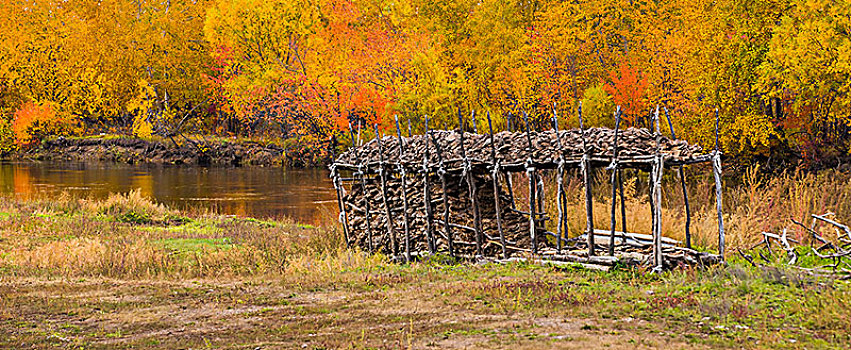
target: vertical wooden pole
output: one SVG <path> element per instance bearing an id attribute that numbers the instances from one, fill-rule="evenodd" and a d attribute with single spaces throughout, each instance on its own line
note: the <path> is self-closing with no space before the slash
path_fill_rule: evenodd
<path id="1" fill-rule="evenodd" d="M 686 216 L 685 229 L 685 242 L 686 248 L 691 248 L 691 235 L 690 231 L 691 217 L 689 200 L 687 188 L 686 183 L 686 179 L 684 171 L 684 166 L 680 165 L 678 168 L 678 174 L 680 179 L 682 192 L 684 201 L 685 212 Z M 676 140 L 677 138 L 672 124 L 672 120 L 668 112 L 667 107 L 665 107 L 664 110 L 667 121 L 672 135 L 672 139 Z"/>
<path id="2" fill-rule="evenodd" d="M 618 162 L 618 136 L 621 113 L 621 108 L 618 106 L 615 113 L 615 124 L 612 161 L 609 167 L 611 171 L 612 200 L 611 205 L 611 227 L 610 240 L 608 250 L 608 254 L 614 257 L 616 226 L 616 214 L 617 192 L 617 176 L 619 167 Z"/>
<path id="3" fill-rule="evenodd" d="M 532 143 L 528 118 L 528 114 L 524 112 L 524 118 L 526 130 L 526 135 L 528 143 L 527 152 L 528 158 L 525 165 L 529 184 L 529 217 L 530 235 L 533 255 L 538 253 L 536 225 L 536 192 L 535 169 L 533 159 L 533 153 L 534 151 Z"/>
<path id="4" fill-rule="evenodd" d="M 536 213 L 540 213 L 536 218 L 538 226 L 545 230 L 546 228 L 546 212 L 544 208 L 544 204 L 545 196 L 544 187 L 543 176 L 536 174 L 536 189 L 537 209 Z"/>
<path id="5" fill-rule="evenodd" d="M 340 211 L 338 219 L 343 226 L 343 232 L 347 247 L 351 247 L 351 242 L 349 237 L 348 220 L 345 204 L 343 202 L 343 195 L 341 192 L 341 186 L 340 177 L 336 168 L 336 164 L 332 163 L 331 167 L 331 177 L 335 188 L 339 211 Z"/>
<path id="6" fill-rule="evenodd" d="M 719 150 L 719 112 L 717 107 L 715 113 L 716 118 L 715 125 L 715 151 L 712 158 L 713 168 L 713 172 L 715 183 L 716 201 L 716 205 L 718 217 L 719 233 L 719 254 L 723 262 L 725 259 L 725 235 L 723 217 L 722 194 L 722 180 L 721 153 Z"/>
<path id="7" fill-rule="evenodd" d="M 501 205 L 499 195 L 500 190 L 499 181 L 499 169 L 500 167 L 496 152 L 496 147 L 494 139 L 494 135 L 490 113 L 487 111 L 487 117 L 491 147 L 492 175 L 496 219 L 500 242 L 502 249 L 502 255 L 504 259 L 508 259 L 507 250 L 502 223 Z"/>
<path id="8" fill-rule="evenodd" d="M 406 262 L 411 262 L 411 252 L 410 248 L 411 243 L 409 225 L 406 180 L 407 172 L 403 164 L 404 158 L 404 142 L 399 124 L 398 115 L 394 116 L 396 124 L 398 141 L 399 159 L 397 167 L 400 177 L 402 195 L 403 215 L 403 224 L 405 239 L 405 256 Z"/>
<path id="9" fill-rule="evenodd" d="M 663 266 L 662 243 L 661 220 L 661 182 L 664 166 L 664 159 L 661 153 L 661 135 L 659 125 L 659 107 L 657 105 L 653 122 L 655 122 L 655 132 L 656 148 L 655 155 L 651 172 L 651 190 L 653 206 L 653 230 L 654 252 L 654 261 L 656 269 L 661 270 Z"/>
<path id="10" fill-rule="evenodd" d="M 463 172 L 462 176 L 465 177 L 468 187 L 468 192 L 471 200 L 474 224 L 476 249 L 477 256 L 483 256 L 483 239 L 477 198 L 476 187 L 473 176 L 470 162 L 467 156 L 464 141 L 463 117 L 459 108 L 459 121 L 460 143 L 460 149 L 462 154 L 463 164 Z M 471 117 L 475 122 L 475 111 L 473 111 Z"/>
<path id="11" fill-rule="evenodd" d="M 623 171 L 620 169 L 617 170 L 618 184 L 618 189 L 620 197 L 621 211 L 621 219 L 622 232 L 626 235 L 627 229 L 627 223 L 625 201 L 623 183 Z"/>
<path id="12" fill-rule="evenodd" d="M 564 195 L 564 185 L 563 181 L 564 173 L 564 150 L 561 142 L 557 111 L 555 104 L 553 105 L 553 124 L 556 135 L 557 146 L 559 155 L 558 158 L 558 164 L 556 173 L 557 179 L 557 190 L 556 201 L 558 212 L 558 217 L 556 227 L 557 252 L 562 253 L 562 240 L 566 234 L 563 230 L 565 218 L 563 205 Z"/>
<path id="13" fill-rule="evenodd" d="M 330 167 L 331 177 L 333 185 L 334 185 L 337 199 L 339 212 L 339 217 L 338 219 L 343 226 L 344 239 L 345 239 L 347 248 L 351 246 L 351 242 L 349 236 L 348 219 L 346 211 L 346 207 L 343 201 L 342 185 L 340 181 L 340 177 L 336 167 L 335 149 L 332 143 L 331 149 L 332 159 L 332 163 Z"/>
<path id="14" fill-rule="evenodd" d="M 587 144 L 586 141 L 582 111 L 582 104 L 580 100 L 578 109 L 578 113 L 583 153 L 581 164 L 581 169 L 585 191 L 586 213 L 586 231 L 588 250 L 588 256 L 595 256 L 595 239 L 593 217 L 593 203 L 590 172 L 590 164 Z"/>
<path id="15" fill-rule="evenodd" d="M 508 172 L 503 172 L 504 177 L 505 176 L 507 184 L 508 195 L 510 200 L 510 208 L 512 209 L 516 209 L 515 194 L 514 196 L 513 187 L 513 182 L 512 178 L 513 174 Z"/>
<path id="16" fill-rule="evenodd" d="M 426 231 L 429 251 L 433 256 L 436 252 L 436 247 L 434 233 L 433 211 L 431 205 L 430 180 L 429 176 L 430 172 L 429 133 L 429 123 L 428 114 L 425 117 L 425 132 L 424 136 L 425 141 L 425 145 L 422 168 L 424 180 L 424 199 L 426 214 Z"/>
<path id="17" fill-rule="evenodd" d="M 653 161 L 650 175 L 651 181 L 651 201 L 653 202 L 652 211 L 652 224 L 654 263 L 656 269 L 661 269 L 663 265 L 661 230 L 661 190 L 660 186 L 662 174 L 664 166 L 661 155 L 655 156 Z"/>
<path id="18" fill-rule="evenodd" d="M 387 172 L 382 143 L 382 138 L 378 130 L 378 126 L 376 123 L 375 128 L 375 133 L 377 140 L 378 151 L 380 159 L 379 166 L 379 173 L 381 180 L 381 187 L 383 198 L 382 197 L 385 210 L 386 227 L 391 243 L 391 254 L 394 259 L 398 258 L 399 248 L 394 229 L 393 218 L 388 198 L 389 195 L 387 189 Z"/>
<path id="19" fill-rule="evenodd" d="M 505 172 L 504 171 L 504 175 L 506 179 L 509 198 L 510 198 L 510 208 L 516 210 L 515 196 L 513 190 L 513 173 Z M 507 120 L 507 130 L 510 132 L 514 132 L 512 122 L 513 114 L 509 110 Z"/>
<path id="20" fill-rule="evenodd" d="M 449 253 L 451 257 L 455 257 L 454 243 L 453 234 L 450 223 L 450 204 L 448 200 L 446 174 L 445 166 L 440 146 L 435 138 L 433 133 L 430 134 L 432 142 L 435 146 L 436 154 L 438 158 L 438 174 L 441 180 L 443 205 L 444 205 L 444 228 L 448 242 Z"/>

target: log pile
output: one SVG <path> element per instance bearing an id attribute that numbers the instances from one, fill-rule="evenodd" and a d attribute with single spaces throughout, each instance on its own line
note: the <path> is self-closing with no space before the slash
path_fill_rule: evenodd
<path id="1" fill-rule="evenodd" d="M 384 198 L 380 180 L 377 176 L 365 178 L 366 187 L 355 181 L 350 192 L 343 198 L 347 211 L 352 243 L 366 250 L 374 246 L 374 251 L 396 256 L 392 250 L 391 237 L 386 234 L 387 223 L 384 213 Z M 471 257 L 475 255 L 475 239 L 474 221 L 471 200 L 467 192 L 464 178 L 455 173 L 447 176 L 447 194 L 451 219 L 450 228 L 453 239 L 455 255 Z M 424 175 L 408 175 L 405 182 L 407 187 L 406 196 L 412 246 L 409 250 L 425 253 L 429 252 L 425 204 Z M 484 256 L 497 256 L 502 250 L 497 232 L 496 213 L 491 176 L 475 173 L 473 177 L 478 190 L 477 195 L 482 228 L 485 233 L 483 248 Z M 530 244 L 528 221 L 519 212 L 505 209 L 510 207 L 510 198 L 500 190 L 499 198 L 501 202 L 503 231 L 509 251 L 527 251 Z M 429 174 L 431 206 L 435 223 L 433 228 L 437 252 L 449 253 L 449 239 L 442 219 L 445 208 L 442 200 L 443 192 L 437 174 Z M 401 219 L 403 215 L 403 199 L 400 179 L 397 173 L 388 177 L 386 185 L 387 201 L 394 219 L 394 234 L 398 242 L 402 242 L 404 235 Z M 365 212 L 369 200 L 370 214 Z M 404 246 L 399 250 L 404 251 Z"/>
<path id="2" fill-rule="evenodd" d="M 424 154 L 428 146 L 428 166 L 435 167 L 439 164 L 438 149 L 442 152 L 442 157 L 449 170 L 460 168 L 462 159 L 459 131 L 432 131 L 427 135 L 417 135 L 402 138 L 406 150 L 400 159 L 397 137 L 385 136 L 381 141 L 385 161 L 394 164 L 401 164 L 413 170 L 421 167 Z M 505 131 L 494 134 L 497 161 L 505 168 L 520 168 L 531 158 L 537 169 L 554 169 L 560 159 L 555 130 L 540 132 L 531 132 L 532 150 L 530 155 L 526 134 Z M 646 129 L 629 128 L 618 132 L 618 161 L 625 167 L 648 167 L 656 151 L 655 135 Z M 687 164 L 707 161 L 709 157 L 700 153 L 701 147 L 682 141 L 661 136 L 660 149 L 668 164 Z M 601 164 L 610 162 L 613 156 L 614 130 L 606 128 L 589 128 L 584 133 L 589 155 L 593 161 Z M 484 166 L 492 164 L 490 136 L 486 134 L 464 133 L 464 144 L 467 156 L 473 166 Z M 380 161 L 379 149 L 377 139 L 342 154 L 335 160 L 339 167 L 353 169 L 362 162 L 367 165 L 377 165 Z M 582 132 L 576 129 L 559 131 L 564 159 L 570 165 L 577 166 L 584 153 L 582 147 Z"/>

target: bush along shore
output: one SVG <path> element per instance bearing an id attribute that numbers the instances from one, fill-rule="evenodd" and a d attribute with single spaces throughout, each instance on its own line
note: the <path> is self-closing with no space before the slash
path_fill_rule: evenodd
<path id="1" fill-rule="evenodd" d="M 136 164 L 210 165 L 219 166 L 314 166 L 323 164 L 322 152 L 305 150 L 299 145 L 288 145 L 286 141 L 280 142 L 267 142 L 255 140 L 215 138 L 169 139 L 157 140 L 115 136 L 101 136 L 103 137 L 57 138 L 45 140 L 38 144 L 19 150 L 8 157 L 14 160 L 54 161 L 94 161 Z"/>

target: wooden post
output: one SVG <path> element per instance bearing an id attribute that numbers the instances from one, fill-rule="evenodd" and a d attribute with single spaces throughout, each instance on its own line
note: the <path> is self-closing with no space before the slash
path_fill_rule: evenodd
<path id="1" fill-rule="evenodd" d="M 405 237 L 405 256 L 406 262 L 411 262 L 411 256 L 410 245 L 411 245 L 407 204 L 406 176 L 407 176 L 406 170 L 403 164 L 404 158 L 404 142 L 399 124 L 398 115 L 394 116 L 396 124 L 398 141 L 399 157 L 399 161 L 397 165 L 402 189 L 403 219 L 403 225 Z"/>
<path id="2" fill-rule="evenodd" d="M 656 269 L 661 269 L 663 265 L 661 230 L 661 181 L 664 164 L 661 155 L 656 155 L 653 161 L 650 175 L 651 181 L 651 201 L 653 202 L 652 211 L 652 226 L 653 244 L 654 264 Z"/>
<path id="3" fill-rule="evenodd" d="M 618 164 L 618 138 L 619 126 L 621 114 L 621 109 L 618 105 L 615 114 L 615 126 L 614 135 L 613 152 L 611 164 L 609 168 L 611 171 L 612 200 L 611 205 L 611 227 L 610 240 L 608 250 L 609 256 L 614 256 L 616 225 L 616 214 L 617 192 L 617 176 L 619 167 Z"/>
<path id="4" fill-rule="evenodd" d="M 719 254 L 723 262 L 725 259 L 725 235 L 723 218 L 722 195 L 722 183 L 721 178 L 722 174 L 721 159 L 721 153 L 719 150 L 719 111 L 717 107 L 715 113 L 716 118 L 715 125 L 715 151 L 712 156 L 713 172 L 715 183 L 716 201 L 716 205 L 718 217 L 719 233 Z"/>
<path id="5" fill-rule="evenodd" d="M 368 194 L 365 178 L 364 162 L 356 150 L 355 152 L 358 163 L 358 175 L 357 177 L 360 181 L 363 190 L 365 214 L 364 219 L 366 227 L 367 241 L 367 248 L 370 254 L 374 252 L 372 232 L 371 231 L 371 220 L 370 201 Z M 357 140 L 356 145 L 360 143 L 360 123 L 359 123 Z M 349 130 L 354 143 L 355 138 L 354 133 L 350 125 Z"/>
<path id="6" fill-rule="evenodd" d="M 561 254 L 562 250 L 562 238 L 567 234 L 563 230 L 565 219 L 563 204 L 564 190 L 563 178 L 564 176 L 564 150 L 561 143 L 557 111 L 554 103 L 553 110 L 553 123 L 556 136 L 557 146 L 559 154 L 558 158 L 557 175 L 557 193 L 556 198 L 558 213 L 556 228 L 557 251 Z"/>
<path id="7" fill-rule="evenodd" d="M 349 234 L 348 223 L 348 219 L 346 211 L 346 207 L 343 202 L 342 183 L 341 185 L 339 174 L 336 168 L 335 157 L 335 150 L 332 144 L 331 148 L 332 162 L 330 169 L 332 182 L 335 188 L 339 212 L 339 217 L 338 219 L 343 226 L 344 239 L 345 239 L 347 248 L 349 248 L 351 244 Z"/>
<path id="8" fill-rule="evenodd" d="M 621 205 L 622 231 L 624 234 L 628 232 L 627 229 L 627 223 L 626 214 L 625 201 L 623 183 L 623 171 L 620 169 L 617 170 L 619 192 Z"/>
<path id="9" fill-rule="evenodd" d="M 431 206 L 431 199 L 429 175 L 430 173 L 429 140 L 428 136 L 429 132 L 429 123 L 428 114 L 425 117 L 425 132 L 424 136 L 425 140 L 425 145 L 422 168 L 424 180 L 424 199 L 426 214 L 426 231 L 429 251 L 433 256 L 436 252 L 436 248 L 434 232 L 433 212 Z"/>
<path id="10" fill-rule="evenodd" d="M 587 144 L 585 136 L 584 123 L 582 113 L 582 104 L 580 100 L 578 109 L 578 113 L 583 153 L 581 164 L 581 169 L 585 191 L 586 213 L 586 232 L 589 257 L 595 255 L 595 240 L 594 233 L 592 192 L 591 189 L 590 164 Z"/>
<path id="11" fill-rule="evenodd" d="M 543 177 L 536 174 L 536 189 L 537 209 L 536 213 L 540 214 L 536 217 L 538 227 L 543 227 L 541 228 L 546 229 L 546 222 L 547 218 L 546 213 L 544 206 L 545 195 Z"/>
<path id="12" fill-rule="evenodd" d="M 440 146 L 435 138 L 433 133 L 430 134 L 432 142 L 435 146 L 436 154 L 438 158 L 438 172 L 441 182 L 443 195 L 442 196 L 444 207 L 444 218 L 443 222 L 448 244 L 449 253 L 451 257 L 455 257 L 454 243 L 453 234 L 450 223 L 450 204 L 448 200 L 446 174 L 446 172 Z"/>
<path id="13" fill-rule="evenodd" d="M 656 150 L 651 172 L 651 189 L 653 208 L 653 246 L 655 270 L 661 270 L 663 266 L 662 241 L 661 222 L 661 183 L 664 166 L 664 160 L 661 151 L 661 135 L 659 125 L 659 107 L 657 105 L 653 122 L 655 122 L 655 130 Z"/>
<path id="14" fill-rule="evenodd" d="M 683 196 L 686 217 L 685 228 L 685 242 L 686 248 L 691 248 L 691 239 L 690 228 L 691 220 L 690 207 L 687 188 L 686 184 L 686 180 L 684 170 L 684 166 L 680 165 L 678 168 L 678 175 L 681 181 L 681 188 Z M 675 140 L 677 139 L 672 123 L 672 120 L 668 112 L 667 107 L 665 107 L 664 110 L 667 121 L 672 135 L 672 139 Z"/>
<path id="15" fill-rule="evenodd" d="M 494 138 L 494 134 L 490 114 L 491 113 L 487 112 L 487 117 L 491 147 L 492 172 L 491 172 L 493 184 L 495 210 L 497 226 L 501 245 L 502 247 L 502 255 L 504 259 L 508 258 L 505 238 L 502 223 L 501 205 L 499 195 L 500 189 L 498 177 L 499 175 L 499 162 L 497 158 L 496 149 Z"/>
<path id="16" fill-rule="evenodd" d="M 507 172 L 503 173 L 506 178 L 508 193 L 510 199 L 511 209 L 516 209 L 515 197 L 513 191 L 513 183 L 512 174 Z M 509 110 L 508 117 L 506 120 L 507 124 L 507 130 L 512 133 L 513 131 L 512 121 L 513 115 Z"/>
<path id="17" fill-rule="evenodd" d="M 510 208 L 512 209 L 516 209 L 515 196 L 514 197 L 513 186 L 512 173 L 507 172 L 503 172 L 504 177 L 505 176 L 507 184 L 508 194 L 510 201 Z"/>
<path id="18" fill-rule="evenodd" d="M 533 147 L 531 139 L 528 117 L 528 114 L 524 112 L 524 118 L 526 130 L 526 135 L 528 143 L 527 153 L 528 157 L 527 161 L 525 165 L 529 183 L 529 190 L 530 194 L 529 201 L 529 215 L 530 235 L 533 255 L 538 253 L 537 244 L 536 221 L 535 199 L 536 195 L 535 170 L 533 159 Z"/>
<path id="19" fill-rule="evenodd" d="M 386 227 L 391 243 L 391 252 L 393 259 L 397 258 L 399 249 L 394 230 L 394 227 L 392 219 L 393 218 L 388 198 L 387 185 L 387 172 L 381 137 L 378 130 L 378 126 L 376 123 L 375 128 L 375 133 L 377 141 L 378 151 L 380 157 L 379 170 L 381 181 L 381 187 L 386 218 Z"/>
<path id="20" fill-rule="evenodd" d="M 477 200 L 476 185 L 471 170 L 471 165 L 466 153 L 464 141 L 463 118 L 459 108 L 459 121 L 460 143 L 460 149 L 462 154 L 463 164 L 463 171 L 462 176 L 465 177 L 468 187 L 468 192 L 471 200 L 474 224 L 476 249 L 477 256 L 483 256 L 483 240 Z M 475 121 L 475 111 L 473 111 L 471 118 Z"/>
<path id="21" fill-rule="evenodd" d="M 343 196 L 341 192 L 341 186 L 339 174 L 336 168 L 336 164 L 332 164 L 330 167 L 332 181 L 335 188 L 339 211 L 340 211 L 338 220 L 340 221 L 343 226 L 344 239 L 345 239 L 347 248 L 351 247 L 351 243 L 349 235 L 348 221 L 345 204 L 343 202 Z"/>

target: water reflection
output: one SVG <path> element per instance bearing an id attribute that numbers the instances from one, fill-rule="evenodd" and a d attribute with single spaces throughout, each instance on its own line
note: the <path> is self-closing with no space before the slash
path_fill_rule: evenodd
<path id="1" fill-rule="evenodd" d="M 56 195 L 64 191 L 75 196 L 103 198 L 109 194 L 139 189 L 144 196 L 177 208 L 189 206 L 208 208 L 219 213 L 258 217 L 289 216 L 306 223 L 317 223 L 322 210 L 336 210 L 336 197 L 326 169 L 238 168 L 146 166 L 135 166 L 116 164 L 50 163 L 0 163 L 0 192 L 23 197 L 38 195 Z"/>

